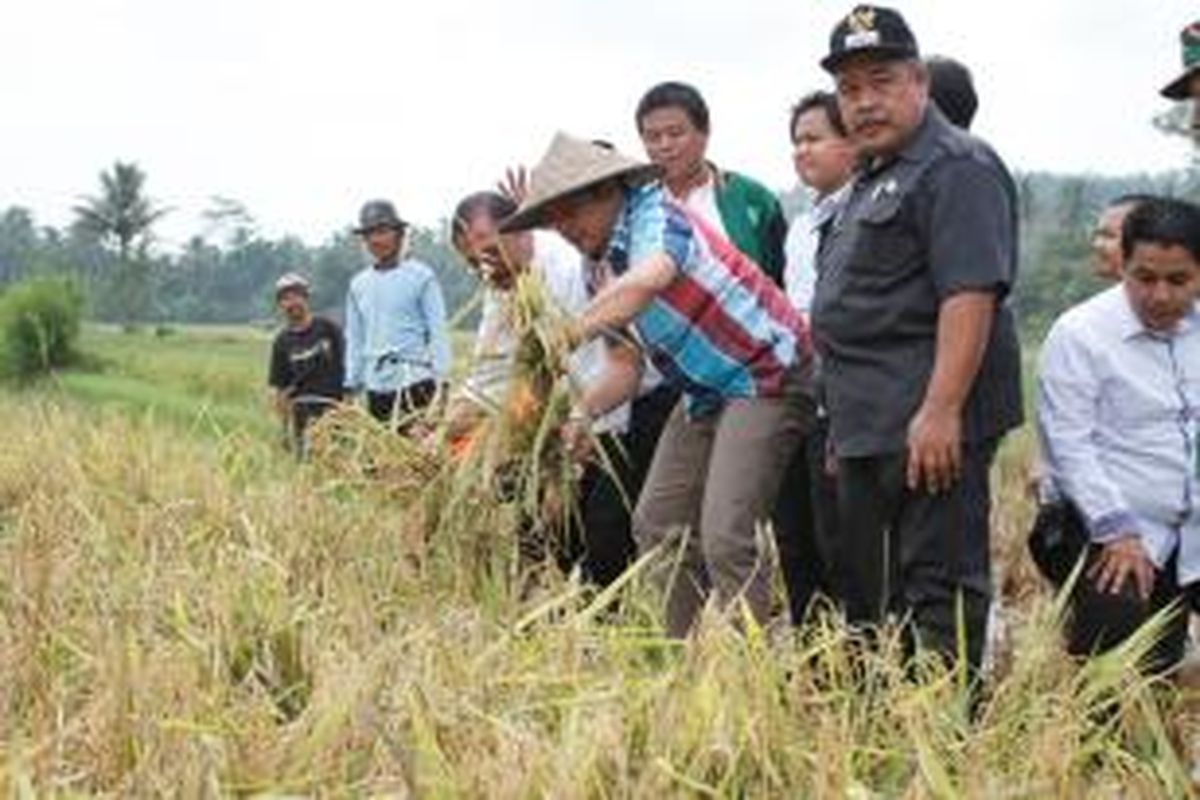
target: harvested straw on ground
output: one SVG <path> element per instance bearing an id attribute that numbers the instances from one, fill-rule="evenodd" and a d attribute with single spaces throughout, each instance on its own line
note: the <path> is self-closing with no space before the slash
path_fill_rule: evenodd
<path id="1" fill-rule="evenodd" d="M 343 405 L 335 408 L 321 417 L 310 429 L 310 451 L 314 464 L 326 474 L 351 485 L 383 487 L 390 497 L 406 505 L 421 497 L 443 468 L 439 456 L 408 437 L 395 435 L 387 426 L 382 426 L 362 409 L 352 405 Z"/>

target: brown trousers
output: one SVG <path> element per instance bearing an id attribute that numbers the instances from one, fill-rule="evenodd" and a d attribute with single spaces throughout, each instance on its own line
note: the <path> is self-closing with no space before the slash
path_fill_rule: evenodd
<path id="1" fill-rule="evenodd" d="M 688 419 L 682 400 L 673 411 L 660 440 L 634 514 L 633 529 L 639 553 L 666 544 L 657 577 L 665 589 L 668 633 L 679 638 L 687 634 L 711 592 L 722 606 L 743 598 L 758 622 L 765 622 L 769 613 L 771 562 L 767 539 L 758 537 L 758 526 L 769 523 L 781 483 L 792 455 L 812 426 L 814 415 L 806 368 L 796 368 L 787 378 L 784 395 L 774 398 L 738 398 L 727 400 L 719 413 L 698 419 Z"/>

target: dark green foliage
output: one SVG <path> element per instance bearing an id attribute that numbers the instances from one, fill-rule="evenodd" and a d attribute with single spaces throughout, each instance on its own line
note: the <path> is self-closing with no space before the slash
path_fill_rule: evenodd
<path id="1" fill-rule="evenodd" d="M 315 248 L 292 236 L 270 241 L 244 229 L 220 246 L 195 236 L 178 256 L 156 270 L 155 306 L 158 319 L 182 322 L 239 323 L 270 318 L 274 313 L 274 281 L 285 272 L 301 272 L 313 282 L 311 305 L 316 312 L 341 320 L 346 293 L 351 278 L 369 263 L 359 239 L 347 231 L 337 233 Z M 409 231 L 408 254 L 429 264 L 437 275 L 451 314 L 468 302 L 475 293 L 478 284 L 440 233 L 416 226 Z"/>
<path id="2" fill-rule="evenodd" d="M 1118 177 L 1086 176 L 1066 176 L 1043 173 L 1018 174 L 1020 242 L 1020 271 L 1013 298 L 1025 341 L 1032 343 L 1040 342 L 1049 326 L 1062 312 L 1104 288 L 1107 284 L 1093 274 L 1090 258 L 1091 232 L 1100 211 L 1115 197 L 1131 193 L 1174 196 L 1200 202 L 1200 172 L 1184 170 L 1165 174 Z"/>
<path id="3" fill-rule="evenodd" d="M 90 313 L 100 320 L 122 322 L 271 322 L 275 315 L 272 284 L 284 272 L 299 271 L 313 280 L 312 305 L 315 311 L 340 320 L 348 282 L 369 261 L 358 238 L 344 229 L 314 247 L 295 237 L 266 238 L 244 206 L 227 198 L 214 198 L 205 229 L 174 254 L 147 254 L 143 238 L 132 238 L 125 255 L 139 264 L 137 275 L 121 266 L 119 241 L 96 224 L 77 224 L 65 230 L 37 226 L 30 211 L 17 207 L 0 211 L 0 287 L 37 275 L 70 275 L 87 291 Z M 1027 340 L 1036 343 L 1057 314 L 1103 287 L 1092 275 L 1089 260 L 1090 230 L 1099 211 L 1113 198 L 1131 191 L 1200 200 L 1200 169 L 1184 170 L 1155 175 L 1117 177 L 1018 173 L 1021 266 L 1013 298 Z M 477 282 L 450 246 L 444 229 L 415 226 L 409 230 L 408 253 L 430 264 L 439 278 L 451 315 L 463 309 L 477 291 Z M 141 182 L 130 192 L 113 183 L 114 202 L 101 207 L 133 208 L 135 221 L 152 223 L 160 212 L 155 206 L 115 200 L 132 198 L 144 203 Z M 467 315 L 460 324 L 471 327 L 478 315 Z M 133 229 L 123 221 L 119 228 L 127 233 Z"/>
<path id="4" fill-rule="evenodd" d="M 119 259 L 124 263 L 132 262 L 135 251 L 148 236 L 152 226 L 168 211 L 156 206 L 145 194 L 146 175 L 136 164 L 117 161 L 110 170 L 100 173 L 101 195 L 85 198 L 85 202 L 74 209 L 80 225 L 103 239 L 110 239 L 116 246 Z"/>
<path id="5" fill-rule="evenodd" d="M 11 286 L 0 298 L 0 367 L 6 375 L 21 378 L 33 377 L 69 363 L 75 358 L 75 345 L 78 338 L 83 307 L 83 296 L 76 283 L 64 278 L 36 278 Z"/>
<path id="6" fill-rule="evenodd" d="M 100 173 L 101 194 L 85 198 L 85 203 L 74 208 L 77 228 L 96 237 L 98 243 L 115 247 L 116 263 L 111 275 L 106 276 L 106 294 L 115 295 L 115 316 L 128 323 L 145 322 L 153 316 L 155 262 L 147 253 L 153 225 L 167 213 L 169 209 L 159 207 L 145 195 L 146 174 L 136 164 L 117 161 L 110 170 Z"/>
<path id="7" fill-rule="evenodd" d="M 340 320 L 348 282 L 368 262 L 359 239 L 347 231 L 336 233 L 320 245 L 311 246 L 294 237 L 268 239 L 257 233 L 249 222 L 211 240 L 196 235 L 178 253 L 168 256 L 141 255 L 148 289 L 147 310 L 132 318 L 130 295 L 117 254 L 93 231 L 78 224 L 64 231 L 37 227 L 29 210 L 15 207 L 0 211 L 0 287 L 34 276 L 51 275 L 70 276 L 86 289 L 90 314 L 100 321 L 132 323 L 198 322 L 237 323 L 274 319 L 273 283 L 283 272 L 296 271 L 306 274 L 313 282 L 312 308 Z M 410 230 L 409 253 L 431 264 L 442 286 L 448 308 L 452 314 L 476 295 L 477 283 L 439 232 L 417 227 Z"/>

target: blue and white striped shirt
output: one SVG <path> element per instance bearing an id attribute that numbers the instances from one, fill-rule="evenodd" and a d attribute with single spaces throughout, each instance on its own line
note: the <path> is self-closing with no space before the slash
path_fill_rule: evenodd
<path id="1" fill-rule="evenodd" d="M 606 260 L 617 277 L 656 254 L 668 254 L 677 268 L 676 278 L 632 321 L 655 366 L 684 392 L 689 413 L 696 417 L 717 411 L 725 399 L 736 397 L 770 397 L 782 394 L 786 372 L 812 354 L 805 325 L 780 289 L 754 263 L 697 214 L 668 198 L 657 182 L 626 190 L 624 206 L 610 237 Z"/>
<path id="2" fill-rule="evenodd" d="M 1160 567 L 1179 549 L 1178 573 L 1181 584 L 1200 579 L 1200 516 L 1198 475 L 1197 432 L 1200 428 L 1200 311 L 1194 309 L 1171 335 L 1145 329 L 1130 304 L 1123 285 L 1114 286 L 1068 311 L 1056 321 L 1043 347 L 1038 378 L 1037 413 L 1038 431 L 1052 487 L 1070 499 L 1080 510 L 1094 541 L 1104 543 L 1133 532 L 1139 535 L 1150 559 Z"/>

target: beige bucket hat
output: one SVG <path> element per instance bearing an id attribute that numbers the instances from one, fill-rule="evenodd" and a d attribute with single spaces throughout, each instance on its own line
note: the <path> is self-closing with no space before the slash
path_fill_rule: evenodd
<path id="1" fill-rule="evenodd" d="M 607 146 L 559 132 L 554 137 L 544 156 L 531 172 L 528 195 L 517 210 L 501 224 L 501 231 L 510 232 L 538 227 L 544 224 L 544 213 L 551 203 L 614 178 L 622 178 L 629 183 L 646 182 L 658 176 L 659 167 L 630 158 Z"/>

